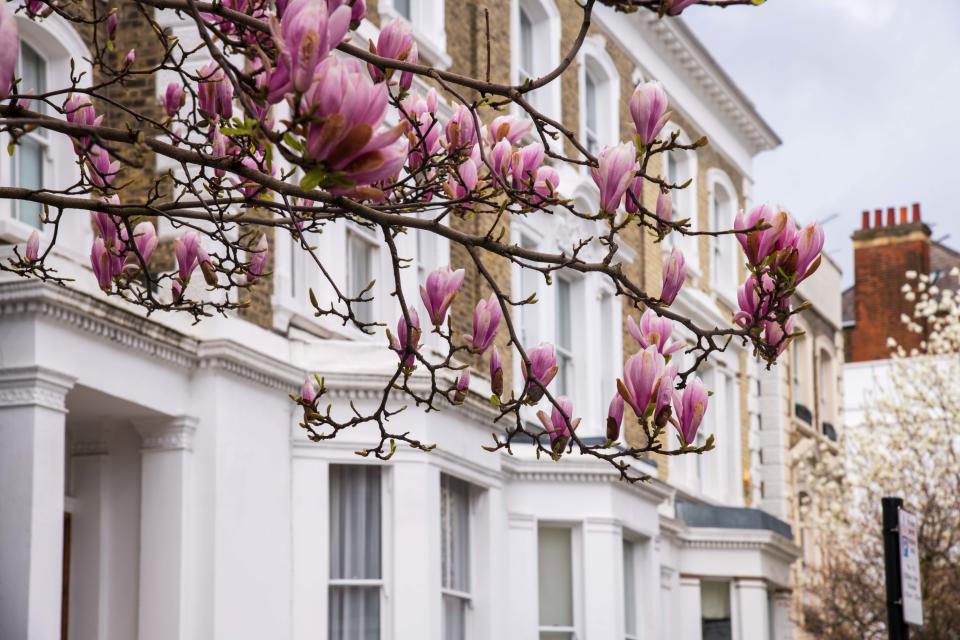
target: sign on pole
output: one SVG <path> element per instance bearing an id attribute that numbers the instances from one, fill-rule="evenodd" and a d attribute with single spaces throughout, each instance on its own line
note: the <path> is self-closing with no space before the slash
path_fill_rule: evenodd
<path id="1" fill-rule="evenodd" d="M 917 538 L 918 522 L 917 516 L 900 508 L 898 515 L 898 525 L 899 535 L 901 591 L 903 614 L 904 622 L 918 626 L 923 626 L 922 598 L 921 591 L 921 576 Z"/>

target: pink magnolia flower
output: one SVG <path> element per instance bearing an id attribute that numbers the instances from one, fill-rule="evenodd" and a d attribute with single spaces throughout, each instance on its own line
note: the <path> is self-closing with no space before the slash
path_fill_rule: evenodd
<path id="1" fill-rule="evenodd" d="M 564 396 L 557 399 L 556 403 L 553 407 L 549 419 L 544 411 L 538 411 L 537 416 L 549 437 L 552 450 L 557 456 L 563 451 L 572 436 L 572 432 L 577 428 L 580 422 L 580 418 L 572 419 L 572 401 Z"/>
<path id="2" fill-rule="evenodd" d="M 531 120 L 514 116 L 507 115 L 495 118 L 486 130 L 487 140 L 491 145 L 505 139 L 512 145 L 516 145 L 522 138 L 528 134 L 533 125 Z"/>
<path id="3" fill-rule="evenodd" d="M 490 360 L 489 368 L 491 384 L 492 393 L 499 398 L 503 392 L 503 373 L 501 357 L 496 347 L 493 347 Z"/>
<path id="4" fill-rule="evenodd" d="M 444 189 L 450 198 L 456 200 L 463 199 L 475 189 L 478 181 L 477 168 L 476 163 L 470 158 L 468 158 L 457 167 L 457 174 L 459 180 L 452 175 L 449 177 Z"/>
<path id="5" fill-rule="evenodd" d="M 768 320 L 764 321 L 764 340 L 767 345 L 776 349 L 776 354 L 779 355 L 783 352 L 792 340 L 791 336 L 794 330 L 794 319 L 791 315 L 782 326 L 780 322 L 773 320 Z"/>
<path id="6" fill-rule="evenodd" d="M 313 376 L 308 376 L 304 381 L 300 391 L 300 397 L 303 402 L 312 407 L 316 401 L 317 395 L 316 389 L 313 380 Z"/>
<path id="7" fill-rule="evenodd" d="M 25 0 L 24 5 L 27 15 L 33 18 L 44 18 L 48 16 L 52 13 L 53 9 L 46 0 Z"/>
<path id="8" fill-rule="evenodd" d="M 183 87 L 178 83 L 172 82 L 167 85 L 164 97 L 164 108 L 167 115 L 171 117 L 176 115 L 185 103 L 185 93 Z"/>
<path id="9" fill-rule="evenodd" d="M 534 180 L 537 172 L 544 160 L 544 149 L 541 143 L 535 142 L 523 147 L 518 151 L 514 151 L 511 163 L 511 168 L 514 188 L 519 190 L 524 188 Z"/>
<path id="10" fill-rule="evenodd" d="M 134 64 L 136 57 L 136 52 L 134 48 L 131 48 L 127 53 L 124 59 L 124 63 L 123 64 L 124 68 L 128 68 Z"/>
<path id="11" fill-rule="evenodd" d="M 792 226 L 789 216 L 785 211 L 775 212 L 771 206 L 764 204 L 756 207 L 746 214 L 742 211 L 737 214 L 734 221 L 734 229 L 742 232 L 735 234 L 750 264 L 756 266 L 760 265 L 777 247 L 777 245 L 787 228 Z M 748 232 L 743 231 L 765 225 L 769 227 L 765 229 Z"/>
<path id="12" fill-rule="evenodd" d="M 454 387 L 455 393 L 453 403 L 456 404 L 462 404 L 466 398 L 470 383 L 470 373 L 469 369 L 464 369 L 461 373 Z"/>
<path id="13" fill-rule="evenodd" d="M 527 353 L 530 364 L 529 372 L 526 362 L 521 359 L 520 364 L 523 378 L 526 383 L 526 392 L 530 401 L 535 402 L 542 398 L 543 391 L 534 381 L 538 381 L 545 389 L 558 372 L 555 348 L 551 343 L 542 343 L 537 347 Z"/>
<path id="14" fill-rule="evenodd" d="M 493 342 L 497 334 L 502 316 L 502 312 L 499 301 L 494 293 L 486 300 L 481 300 L 476 306 L 473 314 L 472 335 L 467 337 L 470 342 L 470 347 L 474 352 L 481 353 L 485 352 Z"/>
<path id="15" fill-rule="evenodd" d="M 463 269 L 452 270 L 447 266 L 431 272 L 427 277 L 425 285 L 421 285 L 420 292 L 422 301 L 430 319 L 434 326 L 438 327 L 443 324 L 449 307 L 462 286 L 465 274 Z"/>
<path id="16" fill-rule="evenodd" d="M 797 263 L 795 272 L 797 275 L 797 282 L 803 280 L 815 270 L 814 263 L 819 257 L 824 243 L 824 233 L 822 227 L 818 224 L 811 224 L 804 227 L 800 232 L 796 243 L 797 255 Z"/>
<path id="17" fill-rule="evenodd" d="M 636 149 L 632 142 L 615 145 L 606 147 L 598 154 L 598 167 L 591 167 L 591 174 L 593 179 L 600 191 L 600 209 L 608 213 L 614 213 L 619 208 L 625 192 L 634 180 L 639 169 L 639 165 L 636 160 Z"/>
<path id="18" fill-rule="evenodd" d="M 623 380 L 618 380 L 618 388 L 626 403 L 629 404 L 638 418 L 643 418 L 653 397 L 655 386 L 664 371 L 665 365 L 664 357 L 657 350 L 654 345 L 630 357 L 624 367 Z"/>
<path id="19" fill-rule="evenodd" d="M 199 238 L 194 231 L 188 231 L 174 241 L 174 251 L 178 269 L 178 277 L 181 284 L 185 287 L 189 281 L 192 273 L 198 265 L 199 261 L 200 253 L 202 249 Z"/>
<path id="20" fill-rule="evenodd" d="M 118 228 L 123 229 L 121 225 L 121 218 L 99 211 L 90 212 L 92 221 L 104 242 L 107 249 L 115 253 L 122 251 L 124 248 L 122 243 L 118 241 Z M 115 194 L 101 199 L 105 204 L 115 205 L 119 204 L 119 197 Z"/>
<path id="21" fill-rule="evenodd" d="M 339 6 L 331 12 L 327 3 L 317 0 L 291 0 L 284 7 L 279 23 L 273 22 L 271 30 L 278 51 L 276 67 L 270 76 L 267 100 L 272 104 L 279 102 L 291 91 L 301 94 L 308 90 L 317 67 L 329 57 L 329 52 L 340 43 L 349 28 L 352 15 L 352 8 L 345 5 Z"/>
<path id="22" fill-rule="evenodd" d="M 328 11 L 332 13 L 336 9 L 341 6 L 347 6 L 351 7 L 351 28 L 356 28 L 366 15 L 366 4 L 365 0 L 327 0 Z"/>
<path id="23" fill-rule="evenodd" d="M 547 166 L 541 166 L 537 171 L 535 180 L 533 184 L 533 189 L 536 195 L 529 198 L 532 204 L 537 205 L 548 199 L 553 198 L 559 185 L 559 174 L 553 167 Z"/>
<path id="24" fill-rule="evenodd" d="M 682 393 L 674 392 L 673 408 L 678 424 L 678 430 L 684 443 L 692 445 L 695 441 L 697 432 L 707 409 L 708 403 L 708 393 L 701 380 L 694 375 L 688 382 Z"/>
<path id="25" fill-rule="evenodd" d="M 97 145 L 93 145 L 86 154 L 86 158 L 87 174 L 88 178 L 93 185 L 103 190 L 109 189 L 112 185 L 114 179 L 120 170 L 120 165 L 119 161 L 111 161 L 110 156 L 108 151 Z"/>
<path id="26" fill-rule="evenodd" d="M 505 180 L 510 171 L 513 158 L 513 150 L 510 143 L 507 139 L 503 139 L 495 144 L 489 155 L 490 165 L 494 174 Z"/>
<path id="27" fill-rule="evenodd" d="M 84 95 L 72 95 L 64 102 L 63 109 L 65 117 L 70 124 L 77 124 L 87 126 L 99 126 L 103 120 L 103 116 L 97 116 L 95 109 L 88 96 Z M 90 139 L 88 136 L 81 136 L 73 140 L 74 151 L 79 154 L 85 149 L 89 147 Z"/>
<path id="28" fill-rule="evenodd" d="M 118 27 L 118 17 L 117 10 L 113 9 L 108 16 L 106 23 L 107 35 L 108 41 L 111 45 L 115 39 L 116 32 Z"/>
<path id="29" fill-rule="evenodd" d="M 418 60 L 418 51 L 408 23 L 398 18 L 384 26 L 380 31 L 376 45 L 370 44 L 371 52 L 382 57 L 416 64 Z M 382 82 L 389 79 L 394 72 L 392 69 L 385 72 L 379 67 L 373 64 L 368 64 L 369 73 L 374 82 Z M 403 89 L 409 89 L 412 82 L 412 74 L 408 72 L 401 72 L 400 85 Z"/>
<path id="30" fill-rule="evenodd" d="M 642 198 L 643 180 L 642 176 L 637 175 L 630 183 L 627 189 L 624 204 L 625 210 L 629 213 L 636 213 L 640 211 L 640 206 Z"/>
<path id="31" fill-rule="evenodd" d="M 329 56 L 318 67 L 309 90 L 303 96 L 301 110 L 312 117 L 307 127 L 305 155 L 310 159 L 322 163 L 332 170 L 342 172 L 357 185 L 367 185 L 397 175 L 407 156 L 408 143 L 403 134 L 405 127 L 404 121 L 389 129 L 381 129 L 387 108 L 387 87 L 383 84 L 374 85 L 357 59 L 342 59 L 338 56 Z"/>
<path id="32" fill-rule="evenodd" d="M 269 256 L 269 246 L 267 238 L 265 234 L 261 234 L 258 243 L 254 248 L 252 258 L 251 256 L 247 272 L 247 282 L 251 283 L 264 274 Z"/>
<path id="33" fill-rule="evenodd" d="M 642 315 L 639 327 L 632 317 L 628 316 L 627 324 L 628 332 L 644 349 L 653 346 L 666 358 L 684 347 L 683 342 L 671 342 L 670 338 L 672 331 L 672 323 L 669 319 L 658 316 L 652 309 L 646 309 Z"/>
<path id="34" fill-rule="evenodd" d="M 655 80 L 650 82 L 640 83 L 635 89 L 629 101 L 629 107 L 639 141 L 643 147 L 649 146 L 657 137 L 670 118 L 667 96 L 661 84 Z"/>
<path id="35" fill-rule="evenodd" d="M 669 418 L 671 413 L 671 404 L 673 399 L 675 379 L 678 373 L 678 368 L 676 364 L 671 364 L 666 366 L 658 382 L 655 397 L 654 420 L 657 426 L 664 426 Z"/>
<path id="36" fill-rule="evenodd" d="M 100 237 L 96 237 L 93 244 L 91 252 L 91 266 L 99 285 L 104 291 L 110 291 L 114 278 L 121 272 L 123 265 L 123 258 L 116 255 L 107 249 L 103 239 Z"/>
<path id="37" fill-rule="evenodd" d="M 434 155 L 439 151 L 442 128 L 436 116 L 437 104 L 437 96 L 435 90 L 431 88 L 425 98 L 418 95 L 410 95 L 402 101 L 402 107 L 412 123 L 408 122 L 409 129 L 407 135 L 411 149 L 409 156 L 409 165 L 413 171 L 423 165 L 426 160 Z"/>
<path id="38" fill-rule="evenodd" d="M 200 69 L 198 73 L 200 80 L 197 92 L 198 98 L 198 110 L 208 119 L 215 122 L 220 118 L 229 119 L 233 112 L 233 85 L 216 62 L 213 61 Z"/>
<path id="39" fill-rule="evenodd" d="M 754 274 L 748 277 L 737 293 L 739 310 L 733 317 L 733 322 L 744 329 L 754 325 L 755 320 L 761 321 L 766 317 L 771 305 L 775 284 L 769 274 L 765 273 L 761 276 L 762 291 Z M 763 299 L 761 303 L 761 293 L 763 293 Z"/>
<path id="40" fill-rule="evenodd" d="M 663 267 L 661 299 L 664 303 L 668 305 L 672 304 L 684 283 L 686 274 L 685 259 L 683 253 L 678 247 L 674 247 Z"/>
<path id="41" fill-rule="evenodd" d="M 699 0 L 667 0 L 667 13 L 671 16 L 678 16 L 688 7 L 699 2 Z"/>
<path id="42" fill-rule="evenodd" d="M 391 349 L 396 352 L 405 370 L 412 370 L 415 366 L 416 354 L 420 347 L 420 339 L 421 333 L 419 316 L 414 308 L 408 310 L 410 320 L 409 327 L 402 313 L 398 320 L 396 337 L 392 335 L 388 328 L 387 335 Z"/>
<path id="43" fill-rule="evenodd" d="M 658 194 L 656 205 L 656 215 L 659 220 L 663 222 L 671 222 L 673 219 L 673 214 L 672 197 L 670 193 L 665 193 L 661 191 Z"/>
<path id="44" fill-rule="evenodd" d="M 461 104 L 447 123 L 445 129 L 446 148 L 451 153 L 461 150 L 473 148 L 477 141 L 477 133 L 474 118 L 472 112 Z"/>
<path id="45" fill-rule="evenodd" d="M 154 225 L 148 221 L 143 221 L 136 225 L 133 232 L 133 237 L 136 250 L 142 258 L 143 264 L 148 264 L 152 255 L 158 244 L 158 239 Z M 135 256 L 131 256 L 133 260 L 134 265 L 139 267 L 139 262 Z"/>
<path id="46" fill-rule="evenodd" d="M 38 231 L 34 230 L 31 233 L 26 244 L 25 255 L 26 260 L 30 262 L 36 262 L 39 258 L 39 236 Z"/>
<path id="47" fill-rule="evenodd" d="M 15 69 L 17 64 L 19 47 L 19 41 L 16 20 L 10 11 L 8 3 L 4 2 L 0 8 L 0 101 L 10 94 Z"/>
<path id="48" fill-rule="evenodd" d="M 619 437 L 624 414 L 625 403 L 623 397 L 618 393 L 616 393 L 609 404 L 606 425 L 606 438 L 609 443 L 615 442 Z"/>

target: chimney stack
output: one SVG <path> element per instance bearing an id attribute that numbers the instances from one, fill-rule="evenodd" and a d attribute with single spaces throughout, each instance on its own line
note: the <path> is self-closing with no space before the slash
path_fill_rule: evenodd
<path id="1" fill-rule="evenodd" d="M 930 264 L 931 230 L 921 219 L 920 203 L 914 203 L 908 220 L 907 206 L 878 208 L 873 210 L 873 226 L 870 225 L 870 210 L 863 210 L 861 228 L 853 233 L 855 289 L 855 325 L 845 330 L 847 361 L 855 362 L 885 359 L 889 357 L 888 338 L 892 337 L 907 349 L 918 346 L 923 337 L 907 331 L 900 319 L 902 314 L 913 315 L 913 304 L 904 299 L 901 287 L 906 281 L 906 271 L 929 274 Z M 884 208 L 886 213 L 884 225 Z"/>

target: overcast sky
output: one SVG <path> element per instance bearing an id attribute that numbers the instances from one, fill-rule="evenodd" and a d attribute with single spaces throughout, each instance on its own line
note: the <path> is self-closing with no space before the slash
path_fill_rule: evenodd
<path id="1" fill-rule="evenodd" d="M 935 239 L 950 233 L 947 244 L 960 248 L 960 0 L 771 0 L 757 8 L 739 7 L 723 10 L 692 7 L 684 13 L 685 20 L 784 141 L 780 149 L 759 155 L 755 167 L 755 201 L 783 204 L 802 221 L 823 220 L 835 213 L 839 216 L 826 224 L 826 251 L 843 267 L 845 284 L 852 282 L 851 232 L 860 225 L 860 210 L 921 202 L 923 219 L 932 224 Z"/>

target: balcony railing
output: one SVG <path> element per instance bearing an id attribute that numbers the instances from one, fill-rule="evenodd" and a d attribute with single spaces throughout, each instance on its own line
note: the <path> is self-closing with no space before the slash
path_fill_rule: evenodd
<path id="1" fill-rule="evenodd" d="M 794 411 L 796 417 L 800 420 L 812 426 L 813 420 L 813 416 L 812 412 L 809 408 L 804 405 L 800 403 L 796 403 Z"/>

